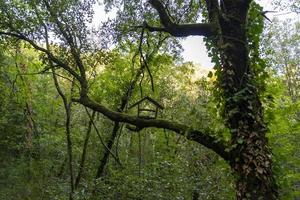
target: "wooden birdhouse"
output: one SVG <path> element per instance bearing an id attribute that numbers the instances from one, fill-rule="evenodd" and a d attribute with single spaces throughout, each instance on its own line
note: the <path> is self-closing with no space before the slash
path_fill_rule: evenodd
<path id="1" fill-rule="evenodd" d="M 129 107 L 128 108 L 128 109 L 132 109 L 137 108 L 137 116 L 141 118 L 148 119 L 156 119 L 158 115 L 159 110 L 161 110 L 165 108 L 155 100 L 150 97 L 147 96 L 143 98 Z"/>

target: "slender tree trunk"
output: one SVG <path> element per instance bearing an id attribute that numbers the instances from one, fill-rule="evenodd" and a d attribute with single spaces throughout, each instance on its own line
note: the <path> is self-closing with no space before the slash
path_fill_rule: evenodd
<path id="1" fill-rule="evenodd" d="M 97 171 L 95 178 L 96 179 L 100 178 L 102 176 L 109 157 L 110 152 L 109 152 L 112 148 L 115 140 L 117 136 L 118 131 L 120 127 L 120 123 L 118 122 L 114 122 L 113 130 L 107 143 L 107 147 L 108 147 L 105 151 L 103 155 L 99 165 Z M 118 110 L 119 112 L 123 112 L 124 111 L 126 106 L 128 103 L 131 96 L 133 90 L 140 76 L 143 72 L 146 66 L 144 65 L 143 65 L 136 75 L 135 77 L 130 84 L 128 89 L 122 98 L 120 107 Z"/>
<path id="2" fill-rule="evenodd" d="M 244 1 L 233 1 L 227 0 L 228 6 L 225 6 L 231 18 L 220 19 L 222 37 L 219 42 L 219 47 L 221 56 L 222 74 L 220 81 L 225 100 L 224 113 L 227 125 L 231 129 L 232 138 L 231 143 L 233 148 L 231 154 L 230 164 L 236 176 L 236 187 L 237 193 L 236 195 L 238 200 L 257 200 L 261 199 L 268 200 L 273 200 L 278 199 L 277 187 L 272 170 L 271 152 L 269 151 L 266 135 L 266 127 L 263 118 L 263 110 L 262 105 L 259 99 L 258 91 L 254 82 L 254 75 L 250 67 L 248 44 L 246 33 L 247 13 L 249 8 Z M 234 21 L 239 18 L 238 22 Z"/>
<path id="3" fill-rule="evenodd" d="M 78 174 L 75 181 L 75 186 L 74 184 L 75 189 L 77 189 L 79 185 L 82 175 L 84 168 L 85 161 L 86 159 L 87 149 L 89 141 L 90 135 L 92 129 L 93 121 L 95 117 L 96 113 L 94 110 L 92 113 L 91 119 L 89 121 L 86 133 L 86 136 L 84 142 L 82 153 L 81 160 L 79 166 Z"/>
<path id="4" fill-rule="evenodd" d="M 72 149 L 71 130 L 71 126 L 70 128 L 71 122 L 71 107 L 72 103 L 71 101 L 69 102 L 66 96 L 62 91 L 59 85 L 55 72 L 54 68 L 52 68 L 52 72 L 53 78 L 57 91 L 61 97 L 63 101 L 63 103 L 65 110 L 66 115 L 65 122 L 66 135 L 67 143 L 67 149 L 68 159 L 70 178 L 70 186 L 71 190 L 69 194 L 69 199 L 72 200 L 75 198 L 73 197 L 74 191 L 74 183 L 73 156 Z M 74 85 L 75 81 L 74 78 L 72 83 L 71 90 L 71 94 L 73 93 Z"/>
<path id="5" fill-rule="evenodd" d="M 97 171 L 95 178 L 96 179 L 100 178 L 102 176 L 106 165 L 110 154 L 110 150 L 112 149 L 114 142 L 118 132 L 119 128 L 120 127 L 118 122 L 115 122 L 112 133 L 107 143 L 107 149 L 105 149 L 105 151 L 103 155 L 98 168 Z"/>
<path id="6" fill-rule="evenodd" d="M 130 99 L 137 82 L 140 78 L 140 77 L 144 72 L 147 67 L 148 67 L 149 63 L 146 63 L 151 61 L 154 55 L 158 50 L 163 43 L 168 37 L 164 37 L 159 40 L 156 47 L 149 53 L 147 53 L 146 59 L 141 64 L 141 66 L 133 78 L 127 90 L 121 100 L 121 103 L 119 108 L 118 109 L 119 112 L 124 112 L 125 109 Z M 101 160 L 96 174 L 95 179 L 97 179 L 102 176 L 103 173 L 106 165 L 108 161 L 109 155 L 112 148 L 115 140 L 118 134 L 117 134 L 120 128 L 120 123 L 118 122 L 114 122 L 114 126 L 110 137 L 106 146 L 108 147 L 105 151 Z M 139 53 L 143 53 L 141 51 L 142 42 L 143 44 L 144 31 L 142 31 L 139 47 Z M 136 56 L 138 55 L 137 53 Z"/>
<path id="7" fill-rule="evenodd" d="M 73 155 L 71 133 L 71 127 L 70 129 L 71 121 L 71 103 L 67 103 L 69 104 L 65 104 L 66 116 L 66 121 L 65 123 L 66 129 L 67 147 L 67 151 L 69 160 L 68 165 L 69 163 L 70 182 L 71 191 L 70 194 L 69 199 L 72 200 L 75 198 L 73 197 L 74 191 L 74 178 L 73 161 Z"/>

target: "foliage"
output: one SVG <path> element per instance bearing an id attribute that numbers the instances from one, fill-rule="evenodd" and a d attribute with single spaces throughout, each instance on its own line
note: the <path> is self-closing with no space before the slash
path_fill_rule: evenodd
<path id="1" fill-rule="evenodd" d="M 267 82 L 268 87 L 266 92 L 269 100 L 265 107 L 266 109 L 266 119 L 269 124 L 269 137 L 273 148 L 277 174 L 282 193 L 282 199 L 293 199 L 299 197 L 299 157 L 296 152 L 299 148 L 298 138 L 299 136 L 299 90 L 298 82 L 299 78 L 299 59 L 297 55 L 299 51 L 299 31 L 297 31 L 299 22 L 295 22 L 291 20 L 280 21 L 275 18 L 273 24 L 269 24 L 268 27 L 263 36 L 263 43 L 262 54 L 265 58 L 269 66 L 269 70 L 272 75 Z"/>
<path id="2" fill-rule="evenodd" d="M 224 88 L 221 83 L 224 70 L 219 62 L 222 57 L 216 43 L 218 38 L 206 41 L 209 55 L 216 64 L 214 73 L 210 73 L 208 78 L 198 76 L 198 67 L 191 63 L 182 63 L 180 41 L 165 33 L 151 33 L 142 26 L 144 21 L 152 25 L 159 25 L 159 19 L 155 10 L 143 1 L 104 1 L 107 10 L 119 7 L 117 18 L 106 23 L 97 31 L 89 26 L 93 17 L 94 0 L 78 1 L 29 1 L 0 1 L 1 14 L 0 32 L 10 31 L 28 39 L 26 43 L 0 34 L 0 133 L 0 199 L 171 199 L 233 199 L 235 195 L 234 186 L 235 177 L 227 163 L 212 151 L 186 139 L 186 133 L 176 135 L 168 130 L 153 128 L 140 130 L 136 132 L 130 131 L 126 124 L 121 123 L 103 176 L 95 180 L 95 175 L 101 159 L 107 150 L 107 144 L 115 124 L 97 112 L 95 119 L 91 122 L 89 109 L 73 102 L 70 111 L 71 120 L 70 131 L 73 161 L 71 162 L 67 151 L 66 124 L 64 105 L 53 82 L 53 76 L 57 78 L 58 83 L 68 102 L 78 98 L 81 92 L 77 87 L 81 80 L 75 77 L 71 72 L 87 76 L 89 95 L 92 99 L 114 110 L 120 109 L 120 104 L 129 90 L 128 100 L 123 113 L 134 115 L 127 107 L 145 96 L 151 96 L 166 107 L 159 114 L 161 118 L 180 122 L 203 132 L 213 132 L 215 138 L 230 143 L 233 131 L 224 123 L 225 101 L 238 102 L 249 97 L 248 92 L 258 91 L 264 106 L 265 120 L 268 124 L 268 135 L 273 153 L 276 174 L 282 199 L 291 199 L 299 197 L 299 132 L 299 57 L 299 22 L 291 26 L 291 21 L 287 21 L 282 25 L 268 25 L 267 32 L 261 37 L 264 27 L 261 7 L 253 1 L 248 15 L 247 40 L 251 69 L 249 76 L 254 77 L 245 88 L 228 99 L 224 94 Z M 203 14 L 203 21 L 207 22 L 209 17 L 202 1 L 177 1 L 168 1 L 168 10 L 174 22 L 187 23 L 197 22 L 201 10 Z M 83 171 L 78 187 L 71 191 L 69 181 L 71 171 L 67 164 L 74 165 L 73 176 L 77 178 L 84 156 Z M 49 61 L 52 55 L 71 68 L 67 71 Z M 31 40 L 51 51 L 36 51 L 29 45 Z M 77 54 L 85 67 L 84 73 L 80 72 Z M 117 43 L 113 49 L 106 48 L 111 41 Z M 242 146 L 245 141 L 241 138 L 237 138 L 237 143 Z M 102 37 L 101 46 L 93 37 Z M 137 74 L 135 88 L 131 85 Z M 236 144 L 225 150 L 230 151 L 235 148 Z M 145 70 L 138 74 L 143 65 Z M 240 113 L 244 117 L 250 113 Z M 91 134 L 87 134 L 90 126 Z"/>

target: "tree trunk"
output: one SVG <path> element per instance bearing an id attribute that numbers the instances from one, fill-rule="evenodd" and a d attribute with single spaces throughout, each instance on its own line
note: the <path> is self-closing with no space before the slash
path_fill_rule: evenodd
<path id="1" fill-rule="evenodd" d="M 109 150 L 111 150 L 114 144 L 116 138 L 118 134 L 118 132 L 120 128 L 121 127 L 119 122 L 114 122 L 114 124 L 113 129 L 107 144 L 108 149 L 106 149 L 101 160 L 99 165 L 97 171 L 95 178 L 96 179 L 100 178 L 103 174 L 105 167 L 108 161 L 109 155 L 110 154 Z M 119 112 L 124 112 L 129 101 L 131 97 L 133 91 L 136 85 L 136 84 L 140 77 L 143 73 L 147 65 L 144 63 L 143 62 L 140 68 L 137 72 L 134 78 L 131 82 L 127 90 L 121 100 L 121 103 L 119 108 L 118 109 Z M 152 58 L 153 55 L 155 51 L 154 51 L 146 58 L 148 59 L 144 62 L 149 62 Z M 160 42 L 158 48 L 161 45 Z"/>
<path id="2" fill-rule="evenodd" d="M 113 130 L 107 143 L 107 149 L 105 150 L 99 165 L 97 171 L 95 178 L 96 179 L 100 178 L 103 174 L 106 164 L 107 164 L 110 152 L 109 150 L 113 149 L 112 148 L 116 137 L 120 126 L 118 122 L 115 122 Z"/>
<path id="3" fill-rule="evenodd" d="M 86 133 L 86 137 L 85 138 L 82 152 L 81 159 L 79 166 L 78 173 L 75 181 L 74 188 L 77 189 L 78 187 L 84 171 L 84 167 L 87 154 L 87 150 L 90 137 L 90 133 L 91 135 L 93 121 L 95 117 L 96 113 L 94 110 L 92 113 L 91 119 L 89 121 Z"/>
<path id="4" fill-rule="evenodd" d="M 74 176 L 73 157 L 73 149 L 71 135 L 71 110 L 72 102 L 68 100 L 66 96 L 61 89 L 58 81 L 55 72 L 54 68 L 52 68 L 52 74 L 55 86 L 57 91 L 62 99 L 65 110 L 65 115 L 66 113 L 65 120 L 65 129 L 67 145 L 68 162 L 70 177 L 70 185 L 69 200 L 73 200 L 74 198 Z M 73 79 L 70 91 L 71 95 L 72 95 L 74 87 L 75 81 L 75 79 Z M 52 63 L 49 64 L 52 66 Z"/>
<path id="5" fill-rule="evenodd" d="M 266 127 L 263 118 L 263 109 L 259 97 L 258 91 L 255 85 L 254 75 L 251 69 L 249 58 L 248 42 L 246 33 L 248 5 L 243 1 L 235 1 L 225 0 L 226 12 L 231 14 L 224 18 L 220 18 L 220 23 L 222 35 L 219 39 L 219 48 L 221 57 L 222 73 L 220 78 L 220 82 L 225 101 L 224 110 L 224 115 L 227 125 L 231 131 L 232 137 L 231 142 L 232 148 L 230 162 L 231 167 L 236 177 L 236 187 L 237 193 L 236 195 L 238 200 L 256 200 L 260 199 L 269 200 L 278 199 L 277 186 L 272 171 L 271 153 L 268 147 L 266 135 Z"/>

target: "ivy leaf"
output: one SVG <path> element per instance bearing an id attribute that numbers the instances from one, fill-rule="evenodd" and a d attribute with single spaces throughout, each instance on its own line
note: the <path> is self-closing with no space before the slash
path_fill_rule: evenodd
<path id="1" fill-rule="evenodd" d="M 241 144 L 245 141 L 241 138 L 239 138 L 237 141 L 238 144 Z"/>

